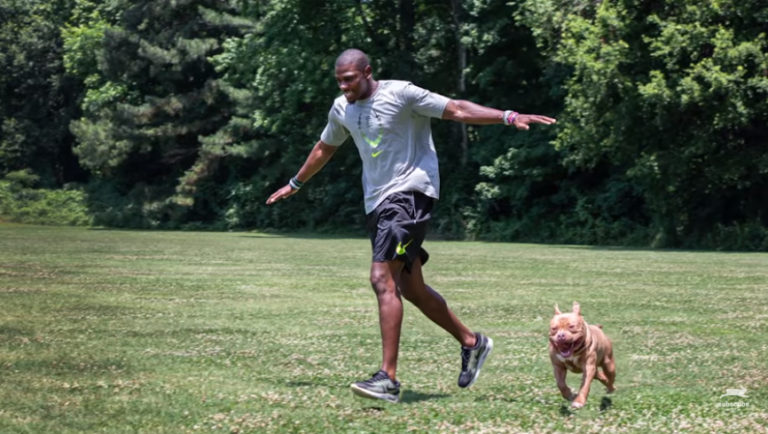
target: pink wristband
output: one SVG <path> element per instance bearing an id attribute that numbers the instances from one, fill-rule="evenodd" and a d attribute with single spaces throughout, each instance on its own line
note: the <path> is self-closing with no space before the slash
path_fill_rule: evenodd
<path id="1" fill-rule="evenodd" d="M 508 126 L 513 124 L 519 114 L 518 112 L 512 111 L 507 111 L 509 112 L 505 112 L 505 115 L 504 124 Z"/>

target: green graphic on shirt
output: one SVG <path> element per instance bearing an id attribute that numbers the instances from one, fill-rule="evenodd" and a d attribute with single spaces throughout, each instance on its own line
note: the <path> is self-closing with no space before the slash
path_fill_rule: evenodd
<path id="1" fill-rule="evenodd" d="M 371 157 L 373 158 L 377 158 L 383 151 L 380 150 L 380 151 L 375 152 L 371 153 Z"/>
<path id="2" fill-rule="evenodd" d="M 366 143 L 370 146 L 374 148 L 376 148 L 380 143 L 383 137 L 383 133 L 380 131 L 376 139 L 374 140 L 369 139 L 365 134 L 365 133 L 361 132 L 363 138 Z"/>

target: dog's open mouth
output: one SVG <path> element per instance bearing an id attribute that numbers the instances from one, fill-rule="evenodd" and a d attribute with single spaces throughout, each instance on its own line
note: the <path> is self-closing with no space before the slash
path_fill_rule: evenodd
<path id="1" fill-rule="evenodd" d="M 555 345 L 559 353 L 563 358 L 567 358 L 572 356 L 577 348 L 579 347 L 581 340 L 577 339 L 569 342 L 559 342 Z"/>

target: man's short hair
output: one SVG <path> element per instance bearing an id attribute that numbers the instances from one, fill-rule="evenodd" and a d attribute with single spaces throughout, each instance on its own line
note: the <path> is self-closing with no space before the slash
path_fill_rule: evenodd
<path id="1" fill-rule="evenodd" d="M 352 48 L 344 51 L 339 55 L 334 66 L 338 67 L 344 65 L 354 64 L 356 68 L 362 71 L 370 64 L 368 57 L 364 52 L 358 49 Z"/>

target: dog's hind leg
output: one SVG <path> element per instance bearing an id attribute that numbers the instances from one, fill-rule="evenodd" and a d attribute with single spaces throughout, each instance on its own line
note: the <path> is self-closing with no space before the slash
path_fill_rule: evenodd
<path id="1" fill-rule="evenodd" d="M 604 372 L 603 369 L 598 369 L 596 373 L 595 378 L 605 385 L 608 386 L 609 379 L 608 378 Z"/>
<path id="2" fill-rule="evenodd" d="M 597 378 L 606 385 L 607 392 L 610 393 L 614 392 L 616 390 L 614 386 L 615 376 L 616 375 L 615 362 L 612 353 L 606 356 L 604 361 L 602 365 L 602 370 L 605 372 Z M 605 377 L 605 381 L 603 381 L 602 377 Z"/>

